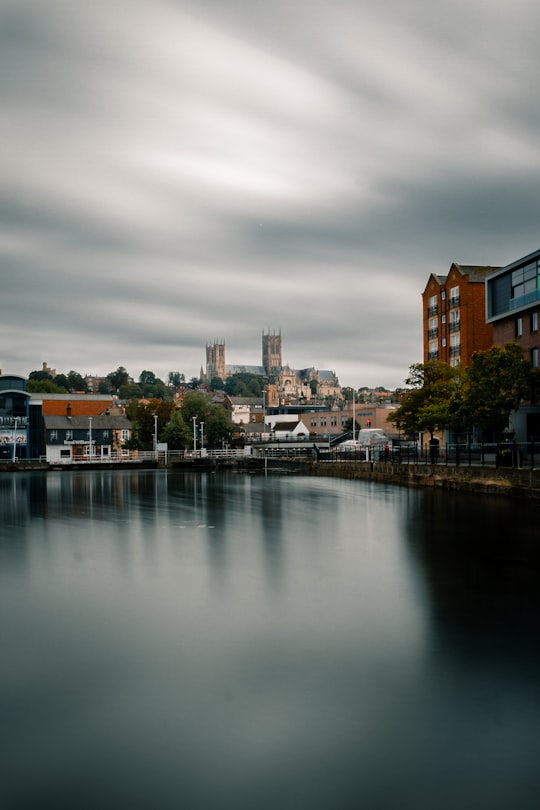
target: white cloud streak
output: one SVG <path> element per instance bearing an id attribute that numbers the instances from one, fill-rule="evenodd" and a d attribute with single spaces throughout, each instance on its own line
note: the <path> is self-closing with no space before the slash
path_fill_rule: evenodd
<path id="1" fill-rule="evenodd" d="M 226 340 L 229 362 L 260 364 L 261 329 L 282 328 L 285 358 L 293 365 L 335 369 L 344 385 L 401 385 L 410 364 L 421 359 L 420 294 L 430 272 L 445 273 L 453 262 L 501 265 L 537 248 L 540 167 L 536 91 L 539 57 L 534 35 L 540 21 L 540 10 L 529 0 L 459 0 L 443 9 L 420 2 L 349 0 L 262 4 L 248 2 L 119 0 L 115 3 L 22 0 L 0 3 L 0 123 L 4 150 L 0 153 L 1 369 L 26 374 L 45 360 L 59 369 L 106 373 L 123 364 L 135 377 L 144 367 L 164 376 L 171 370 L 198 375 L 207 341 L 218 335 Z"/>

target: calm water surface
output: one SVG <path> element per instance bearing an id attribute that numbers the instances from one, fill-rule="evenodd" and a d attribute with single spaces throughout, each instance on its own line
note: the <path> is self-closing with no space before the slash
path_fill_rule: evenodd
<path id="1" fill-rule="evenodd" d="M 9 809 L 120 808 L 339 810 L 346 808 L 384 809 L 537 810 L 540 792 L 540 539 L 537 505 L 339 480 L 223 473 L 198 475 L 157 471 L 97 472 L 0 475 L 0 693 L 2 753 L 0 807 Z"/>

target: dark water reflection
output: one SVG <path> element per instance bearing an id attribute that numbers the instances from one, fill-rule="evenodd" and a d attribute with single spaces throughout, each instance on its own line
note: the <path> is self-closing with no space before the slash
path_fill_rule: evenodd
<path id="1" fill-rule="evenodd" d="M 0 476 L 1 713 L 3 807 L 12 808 L 313 808 L 473 808 L 537 808 L 540 777 L 537 761 L 540 740 L 539 565 L 538 509 L 535 505 L 324 479 L 128 471 Z"/>

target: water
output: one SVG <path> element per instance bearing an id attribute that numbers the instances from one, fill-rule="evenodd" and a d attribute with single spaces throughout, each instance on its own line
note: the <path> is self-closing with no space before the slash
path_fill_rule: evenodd
<path id="1" fill-rule="evenodd" d="M 538 506 L 531 504 L 349 481 L 226 473 L 196 475 L 158 471 L 86 472 L 0 475 L 0 614 L 1 806 L 10 809 L 129 808 L 336 810 L 343 808 L 435 810 L 537 808 L 539 788 L 540 702 Z"/>

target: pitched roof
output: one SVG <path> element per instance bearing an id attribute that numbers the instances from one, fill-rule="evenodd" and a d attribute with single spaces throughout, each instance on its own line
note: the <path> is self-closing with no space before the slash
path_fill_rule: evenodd
<path id="1" fill-rule="evenodd" d="M 86 416 L 47 415 L 44 415 L 44 421 L 46 429 L 60 429 L 73 430 L 88 429 L 90 417 Z M 131 421 L 124 416 L 115 416 L 103 414 L 101 415 L 92 416 L 92 429 L 112 429 L 116 430 L 125 429 L 131 429 L 132 426 Z"/>

